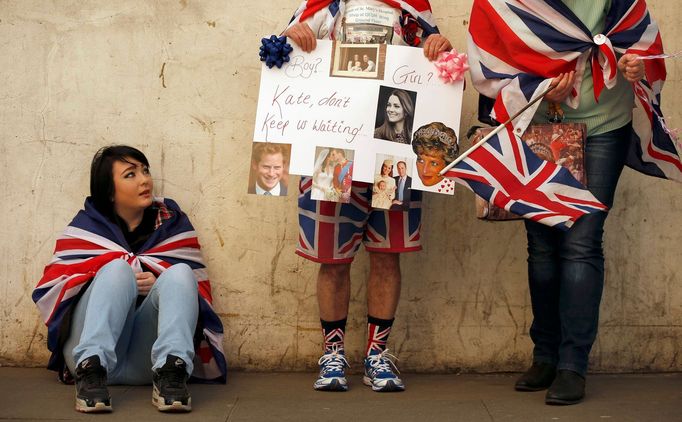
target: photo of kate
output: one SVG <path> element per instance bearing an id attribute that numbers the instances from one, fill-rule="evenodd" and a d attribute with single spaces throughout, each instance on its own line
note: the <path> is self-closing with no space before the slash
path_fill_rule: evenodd
<path id="1" fill-rule="evenodd" d="M 383 86 L 381 86 L 379 94 L 375 124 L 374 138 L 405 144 L 409 144 L 411 139 L 414 116 L 415 112 L 416 92 L 409 91 Z"/>

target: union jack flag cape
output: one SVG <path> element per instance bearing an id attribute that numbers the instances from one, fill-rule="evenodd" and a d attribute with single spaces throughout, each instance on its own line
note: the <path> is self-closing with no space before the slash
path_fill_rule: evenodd
<path id="1" fill-rule="evenodd" d="M 662 40 L 656 23 L 651 19 L 645 0 L 611 0 L 611 5 L 606 17 L 604 33 L 593 37 L 589 30 L 561 0 L 474 0 L 468 36 L 468 48 L 472 80 L 477 90 L 485 96 L 496 99 L 492 115 L 497 121 L 504 121 L 545 90 L 553 78 L 563 72 L 576 71 L 576 82 L 573 92 L 565 102 L 574 109 L 579 103 L 580 87 L 586 63 L 590 63 L 593 75 L 595 99 L 605 89 L 610 89 L 616 84 L 617 70 L 617 54 L 631 53 L 642 56 L 663 54 Z M 632 137 L 627 164 L 635 170 L 654 176 L 682 181 L 681 145 L 667 128 L 661 110 L 661 91 L 666 75 L 664 59 L 645 60 L 645 79 L 632 84 L 635 96 Z M 530 108 L 513 123 L 517 134 L 523 133 L 537 110 L 537 105 Z"/>
<path id="2" fill-rule="evenodd" d="M 65 335 L 63 325 L 68 326 L 71 313 L 78 300 L 100 268 L 115 259 L 125 259 L 136 273 L 142 271 L 142 264 L 158 277 L 164 270 L 177 263 L 185 263 L 191 267 L 198 281 L 199 301 L 199 317 L 195 334 L 195 366 L 192 378 L 197 381 L 225 382 L 227 366 L 222 346 L 223 326 L 212 307 L 211 287 L 202 258 L 196 233 L 188 218 L 171 199 L 155 198 L 153 206 L 158 212 L 155 230 L 137 254 L 132 253 L 120 229 L 99 212 L 88 197 L 85 202 L 84 209 L 79 212 L 57 240 L 53 257 L 44 270 L 44 274 L 34 290 L 32 296 L 48 329 L 48 347 L 52 354 L 47 368 L 60 371 L 60 379 L 68 381 L 69 375 L 64 363 L 62 349 Z"/>
<path id="3" fill-rule="evenodd" d="M 439 32 L 432 15 L 430 4 L 428 0 L 380 0 L 384 3 L 402 12 L 401 26 L 403 31 L 403 38 L 408 45 L 417 46 L 421 44 L 421 39 L 415 35 L 416 27 L 420 28 L 424 39 L 430 35 Z M 291 20 L 288 27 L 290 27 L 297 23 L 302 22 L 310 18 L 320 11 L 326 8 L 325 25 L 329 30 L 329 38 L 334 39 L 334 30 L 338 19 L 344 16 L 345 4 L 345 0 L 306 0 L 299 6 Z"/>

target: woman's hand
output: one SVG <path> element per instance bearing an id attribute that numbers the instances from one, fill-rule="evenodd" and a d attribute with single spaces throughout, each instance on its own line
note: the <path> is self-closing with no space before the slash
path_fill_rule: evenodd
<path id="1" fill-rule="evenodd" d="M 627 81 L 632 83 L 637 82 L 644 78 L 645 74 L 645 69 L 644 62 L 638 59 L 638 56 L 634 54 L 624 54 L 620 59 L 617 66 Z"/>
<path id="2" fill-rule="evenodd" d="M 137 284 L 138 290 L 138 294 L 141 295 L 146 296 L 149 292 L 154 284 L 156 280 L 156 278 L 153 273 L 149 272 L 142 272 L 140 273 L 136 273 Z"/>
<path id="3" fill-rule="evenodd" d="M 283 34 L 292 40 L 304 51 L 308 53 L 312 51 L 316 48 L 316 38 L 311 28 L 304 22 L 299 22 L 286 30 Z"/>
<path id="4" fill-rule="evenodd" d="M 447 38 L 440 34 L 432 34 L 426 38 L 423 47 L 424 56 L 428 58 L 431 62 L 432 61 L 436 60 L 439 54 L 444 51 L 448 51 L 452 49 L 452 46 L 450 42 Z"/>
<path id="5" fill-rule="evenodd" d="M 555 87 L 545 95 L 544 99 L 550 102 L 561 103 L 568 97 L 572 90 L 575 82 L 575 71 L 572 71 L 568 73 L 561 73 L 558 77 L 554 78 L 550 84 L 550 87 Z"/>

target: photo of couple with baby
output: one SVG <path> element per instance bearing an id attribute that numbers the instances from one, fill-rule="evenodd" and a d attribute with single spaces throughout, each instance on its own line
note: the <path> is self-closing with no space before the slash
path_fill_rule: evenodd
<path id="1" fill-rule="evenodd" d="M 372 199 L 371 206 L 374 208 L 394 210 L 404 210 L 409 208 L 409 201 L 412 182 L 412 178 L 407 174 L 408 170 L 407 159 L 400 159 L 394 164 L 395 160 L 390 156 L 379 154 L 377 162 L 378 172 L 375 176 L 372 191 Z"/>

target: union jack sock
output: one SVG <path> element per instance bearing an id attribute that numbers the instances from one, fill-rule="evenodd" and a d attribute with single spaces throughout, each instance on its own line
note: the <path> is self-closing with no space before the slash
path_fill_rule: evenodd
<path id="1" fill-rule="evenodd" d="M 365 355 L 367 356 L 379 354 L 386 350 L 386 345 L 392 326 L 394 319 L 386 320 L 373 317 L 368 314 L 368 337 Z"/>
<path id="2" fill-rule="evenodd" d="M 324 348 L 325 354 L 334 350 L 343 351 L 344 349 L 345 326 L 346 326 L 347 319 L 346 318 L 336 321 L 325 321 L 321 319 L 321 323 L 324 340 Z"/>

